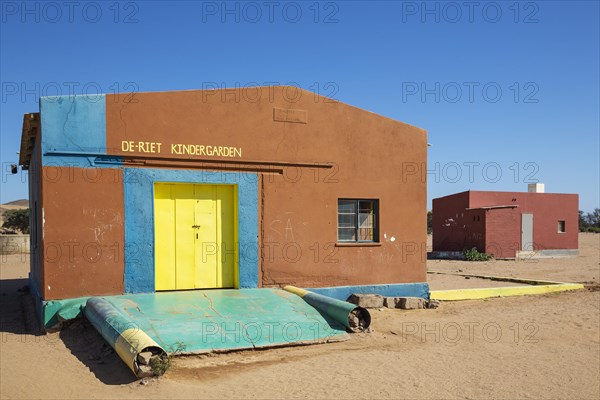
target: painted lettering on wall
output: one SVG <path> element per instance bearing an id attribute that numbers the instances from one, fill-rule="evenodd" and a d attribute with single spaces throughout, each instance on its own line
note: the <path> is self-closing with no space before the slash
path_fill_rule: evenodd
<path id="1" fill-rule="evenodd" d="M 171 144 L 171 154 L 184 155 L 203 155 L 210 156 L 233 157 L 241 157 L 242 153 L 242 149 L 237 147 L 217 146 L 205 145 L 183 144 Z"/>
<path id="2" fill-rule="evenodd" d="M 141 141 L 137 142 L 133 141 L 122 141 L 122 146 L 121 150 L 125 152 L 129 152 L 152 153 L 161 153 L 161 149 L 162 143 L 154 142 L 149 142 Z"/>
<path id="3" fill-rule="evenodd" d="M 191 144 L 172 144 L 163 147 L 163 143 L 158 142 L 136 141 L 121 141 L 121 151 L 126 152 L 148 153 L 159 154 L 163 154 L 167 152 L 172 155 L 184 155 L 207 156 L 213 157 L 216 156 L 233 158 L 242 156 L 242 148 L 238 147 Z"/>

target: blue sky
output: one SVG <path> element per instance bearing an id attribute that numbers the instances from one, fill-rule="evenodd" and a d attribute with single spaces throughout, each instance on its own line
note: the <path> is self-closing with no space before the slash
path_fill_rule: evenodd
<path id="1" fill-rule="evenodd" d="M 426 129 L 429 136 L 429 207 L 432 198 L 470 189 L 479 190 L 526 191 L 528 182 L 544 182 L 547 192 L 580 193 L 580 209 L 589 211 L 599 206 L 599 108 L 599 16 L 599 1 L 467 2 L 293 2 L 143 2 L 39 2 L 3 1 L 0 37 L 1 106 L 0 119 L 2 178 L 1 203 L 27 197 L 27 187 L 22 175 L 7 175 L 7 167 L 17 161 L 23 113 L 37 111 L 38 95 L 73 94 L 122 91 L 155 91 L 197 89 L 216 85 L 295 84 L 339 100 Z"/>

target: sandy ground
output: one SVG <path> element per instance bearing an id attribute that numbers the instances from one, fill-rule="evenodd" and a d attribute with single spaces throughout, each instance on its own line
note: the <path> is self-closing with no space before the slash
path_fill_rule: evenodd
<path id="1" fill-rule="evenodd" d="M 428 260 L 428 271 L 507 277 L 545 280 L 596 285 L 600 282 L 600 234 L 588 233 L 579 233 L 579 245 L 580 253 L 578 257 L 528 259 L 512 261 L 506 260 L 493 260 L 485 262 L 475 262 L 440 260 Z M 432 290 L 448 289 L 446 279 L 457 283 L 457 288 L 470 287 L 463 277 L 459 278 L 448 277 L 443 275 L 429 274 L 428 279 Z M 431 240 L 431 235 L 427 238 L 430 246 Z M 497 283 L 489 283 L 490 286 Z"/>
<path id="2" fill-rule="evenodd" d="M 598 288 L 600 235 L 582 234 L 580 238 L 581 256 L 576 259 L 542 260 L 538 263 L 526 264 L 515 262 L 468 263 L 443 261 L 429 264 L 432 270 L 513 276 L 589 283 L 588 289 L 576 292 L 472 301 L 442 303 L 440 308 L 432 310 L 372 310 L 374 333 L 353 335 L 351 340 L 340 343 L 178 358 L 165 376 L 142 386 L 88 323 L 80 320 L 58 334 L 40 335 L 36 333 L 30 297 L 18 291 L 26 282 L 27 260 L 16 256 L 3 257 L 0 267 L 0 398 L 308 398 L 410 398 L 414 399 L 491 398 L 596 399 L 600 397 L 600 292 Z"/>
<path id="3" fill-rule="evenodd" d="M 467 273 L 463 272 L 458 272 L 462 275 L 454 275 L 449 272 L 446 275 L 446 272 L 440 274 L 429 272 L 427 278 L 430 286 L 430 290 L 444 290 L 461 289 L 484 288 L 519 286 L 523 286 L 525 283 L 520 283 L 504 281 L 500 281 L 485 279 L 481 279 L 476 277 L 462 276 Z"/>

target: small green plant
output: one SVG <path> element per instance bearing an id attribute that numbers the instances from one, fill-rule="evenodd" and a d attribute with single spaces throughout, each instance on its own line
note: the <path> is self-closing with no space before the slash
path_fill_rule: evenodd
<path id="1" fill-rule="evenodd" d="M 174 356 L 182 354 L 186 351 L 186 347 L 187 347 L 185 343 L 181 341 L 178 341 L 168 348 L 170 354 Z"/>
<path id="2" fill-rule="evenodd" d="M 171 356 L 164 354 L 155 356 L 150 359 L 149 365 L 152 371 L 155 376 L 161 376 L 170 368 L 171 364 Z"/>
<path id="3" fill-rule="evenodd" d="M 464 256 L 467 261 L 487 261 L 491 259 L 491 255 L 488 254 L 484 252 L 483 253 L 478 251 L 474 246 L 472 249 L 465 249 L 463 252 Z"/>
<path id="4" fill-rule="evenodd" d="M 149 365 L 152 371 L 155 376 L 162 376 L 171 366 L 173 357 L 181 354 L 185 352 L 186 348 L 185 343 L 181 342 L 176 342 L 174 346 L 169 346 L 170 354 L 164 354 L 153 356 L 150 360 Z"/>

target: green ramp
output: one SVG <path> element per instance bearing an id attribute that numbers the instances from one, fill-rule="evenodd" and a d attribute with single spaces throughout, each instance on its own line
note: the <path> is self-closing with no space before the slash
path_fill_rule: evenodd
<path id="1" fill-rule="evenodd" d="M 101 332 L 106 331 L 106 327 L 100 326 L 115 320 L 114 310 L 119 313 L 128 329 L 136 329 L 143 332 L 169 354 L 197 354 L 213 352 L 282 346 L 295 344 L 316 343 L 345 340 L 349 338 L 344 325 L 322 314 L 297 295 L 278 289 L 233 289 L 231 290 L 203 290 L 151 293 L 100 297 L 102 302 L 88 300 L 86 307 L 98 308 L 97 304 L 112 305 L 111 315 L 107 315 L 106 322 L 102 322 L 102 318 L 94 318 L 93 324 Z M 94 310 L 96 314 L 106 312 L 101 310 Z M 93 313 L 90 309 L 86 314 Z"/>

